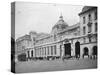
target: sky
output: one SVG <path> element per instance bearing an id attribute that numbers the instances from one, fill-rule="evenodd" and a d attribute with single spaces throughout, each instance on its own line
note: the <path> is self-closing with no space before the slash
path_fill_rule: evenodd
<path id="1" fill-rule="evenodd" d="M 82 10 L 83 6 L 75 5 L 74 7 L 74 5 L 58 4 L 50 4 L 40 3 L 24 2 L 16 2 L 15 11 L 15 39 L 17 39 L 17 38 L 22 36 L 26 34 L 29 34 L 30 31 L 36 31 L 38 33 L 42 33 L 40 32 L 46 33 L 50 33 L 52 29 L 52 28 L 56 23 L 59 19 L 59 16 L 62 14 L 64 21 L 70 26 L 75 24 L 79 22 L 79 18 L 78 13 L 80 13 Z"/>

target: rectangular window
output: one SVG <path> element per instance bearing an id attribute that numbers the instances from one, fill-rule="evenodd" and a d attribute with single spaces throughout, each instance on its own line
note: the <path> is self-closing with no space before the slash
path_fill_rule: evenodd
<path id="1" fill-rule="evenodd" d="M 90 25 L 88 25 L 88 33 L 91 33 L 92 31 L 92 24 Z"/>
<path id="2" fill-rule="evenodd" d="M 83 24 L 85 24 L 85 17 L 83 17 Z"/>
<path id="3" fill-rule="evenodd" d="M 55 54 L 56 56 L 56 44 L 54 47 Z"/>
<path id="4" fill-rule="evenodd" d="M 91 15 L 90 13 L 88 16 L 88 20 L 91 21 L 92 20 Z"/>
<path id="5" fill-rule="evenodd" d="M 97 32 L 98 28 L 97 27 L 97 23 L 95 23 L 95 32 Z"/>
<path id="6" fill-rule="evenodd" d="M 86 27 L 84 25 L 83 30 L 83 35 L 87 34 L 86 33 Z"/>
<path id="7" fill-rule="evenodd" d="M 95 12 L 94 15 L 94 19 L 97 20 L 97 12 Z"/>

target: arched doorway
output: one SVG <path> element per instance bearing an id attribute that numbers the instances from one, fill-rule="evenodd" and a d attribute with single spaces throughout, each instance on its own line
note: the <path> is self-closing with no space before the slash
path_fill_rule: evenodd
<path id="1" fill-rule="evenodd" d="M 76 58 L 80 58 L 80 42 L 78 40 L 75 44 L 75 56 Z"/>
<path id="2" fill-rule="evenodd" d="M 31 52 L 31 59 L 33 59 L 33 49 Z"/>
<path id="3" fill-rule="evenodd" d="M 92 55 L 93 53 L 93 55 L 97 55 L 97 46 L 94 46 L 93 49 Z"/>
<path id="4" fill-rule="evenodd" d="M 64 56 L 71 56 L 71 43 L 66 43 L 65 45 L 64 43 L 65 52 Z"/>
<path id="5" fill-rule="evenodd" d="M 31 60 L 30 51 L 27 51 L 27 62 L 29 58 L 30 61 Z"/>
<path id="6" fill-rule="evenodd" d="M 93 59 L 94 58 L 98 57 L 97 56 L 97 46 L 94 46 L 92 50 Z"/>
<path id="7" fill-rule="evenodd" d="M 89 51 L 87 47 L 86 46 L 83 50 L 83 59 L 84 57 L 84 56 L 88 56 L 89 58 Z"/>

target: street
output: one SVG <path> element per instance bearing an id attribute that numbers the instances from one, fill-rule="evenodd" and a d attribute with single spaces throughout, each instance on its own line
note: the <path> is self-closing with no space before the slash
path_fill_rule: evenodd
<path id="1" fill-rule="evenodd" d="M 15 68 L 16 66 L 15 70 L 16 68 L 16 73 L 21 73 L 36 72 L 40 72 L 49 71 L 53 71 L 68 70 L 82 69 L 86 69 L 97 68 L 97 60 L 95 59 L 96 60 L 91 59 L 93 60 L 86 58 L 84 59 L 75 60 L 77 59 L 71 59 L 63 61 L 61 59 L 57 60 L 49 60 L 51 61 L 43 60 L 32 61 L 20 62 L 16 63 L 16 64 Z"/>

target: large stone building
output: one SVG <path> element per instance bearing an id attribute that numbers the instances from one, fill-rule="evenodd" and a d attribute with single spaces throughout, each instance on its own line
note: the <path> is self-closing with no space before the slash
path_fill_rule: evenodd
<path id="1" fill-rule="evenodd" d="M 62 15 L 60 16 L 58 21 L 52 28 L 52 30 L 50 34 L 42 33 L 37 33 L 33 31 L 30 32 L 29 35 L 26 35 L 21 37 L 16 40 L 16 54 L 17 56 L 23 53 L 25 53 L 27 59 L 46 59 L 53 58 L 51 59 L 66 57 L 70 57 L 75 56 L 77 58 L 81 58 L 85 56 L 92 57 L 97 55 L 97 7 L 95 7 L 85 6 L 79 14 L 80 18 L 80 22 L 74 25 L 70 26 L 63 20 L 63 16 Z"/>
<path id="2" fill-rule="evenodd" d="M 98 25 L 97 16 L 97 7 L 86 6 L 81 10 L 83 11 L 79 13 L 80 19 L 80 31 L 81 29 L 80 34 L 82 38 L 83 36 L 84 42 L 81 46 L 82 55 L 83 54 L 87 54 L 91 56 L 92 55 L 97 55 L 97 23 Z"/>

